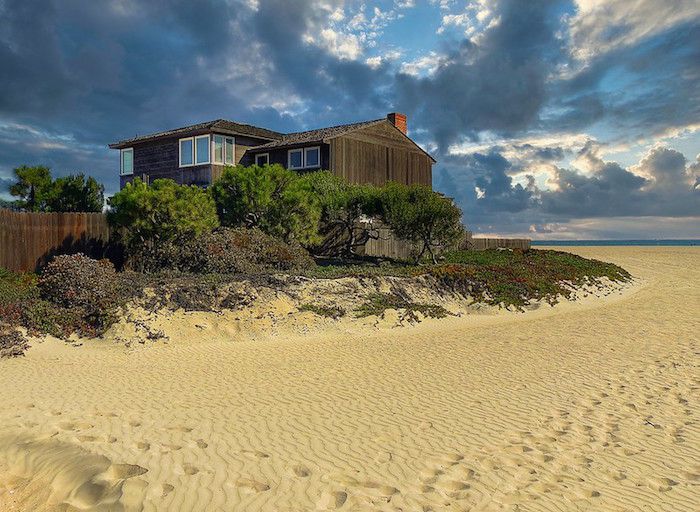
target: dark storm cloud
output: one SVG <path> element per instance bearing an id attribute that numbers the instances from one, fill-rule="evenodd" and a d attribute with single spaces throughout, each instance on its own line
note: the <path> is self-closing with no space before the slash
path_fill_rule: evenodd
<path id="1" fill-rule="evenodd" d="M 421 78 L 402 74 L 397 77 L 397 92 L 400 106 L 411 114 L 416 121 L 429 129 L 443 149 L 463 137 L 475 138 L 480 131 L 489 130 L 509 134 L 525 129 L 535 122 L 547 99 L 546 79 L 563 56 L 561 41 L 555 36 L 559 28 L 557 7 L 562 3 L 552 0 L 537 0 L 526 2 L 515 0 L 501 0 L 493 7 L 501 19 L 499 25 L 487 31 L 478 46 L 468 40 L 462 42 L 432 76 Z"/>

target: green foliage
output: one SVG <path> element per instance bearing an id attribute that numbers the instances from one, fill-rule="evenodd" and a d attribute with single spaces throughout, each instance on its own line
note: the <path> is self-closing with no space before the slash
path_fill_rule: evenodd
<path id="1" fill-rule="evenodd" d="M 336 320 L 345 316 L 346 312 L 343 308 L 331 306 L 324 306 L 310 303 L 306 303 L 299 306 L 299 311 L 307 312 L 311 312 L 319 316 L 328 318 L 337 319 Z"/>
<path id="2" fill-rule="evenodd" d="M 625 270 L 613 264 L 583 258 L 569 253 L 547 250 L 489 250 L 487 251 L 456 251 L 445 255 L 445 264 L 428 268 L 427 273 L 437 278 L 440 284 L 456 292 L 471 295 L 477 300 L 496 305 L 521 307 L 533 300 L 546 300 L 552 303 L 556 302 L 560 296 L 569 297 L 573 291 L 565 284 L 580 285 L 587 284 L 598 278 L 607 278 L 613 281 L 627 281 L 631 276 Z"/>
<path id="3" fill-rule="evenodd" d="M 139 251 L 148 251 L 158 243 L 173 240 L 177 238 L 183 239 L 210 231 L 219 225 L 215 203 L 206 191 L 196 186 L 179 185 L 168 179 L 157 179 L 149 186 L 137 177 L 109 200 L 108 222 L 117 231 L 129 254 Z"/>
<path id="4" fill-rule="evenodd" d="M 427 252 L 433 263 L 436 263 L 435 250 L 440 249 L 446 249 L 456 245 L 465 232 L 461 222 L 462 211 L 451 200 L 423 185 L 414 185 L 408 186 L 396 183 L 390 183 L 385 186 L 383 197 L 383 218 L 397 237 L 404 240 L 418 244 L 420 248 L 417 255 L 416 262 Z"/>
<path id="5" fill-rule="evenodd" d="M 12 196 L 19 197 L 21 206 L 28 211 L 43 211 L 46 207 L 46 200 L 48 195 L 51 191 L 52 181 L 50 169 L 44 166 L 37 166 L 31 167 L 23 165 L 14 169 L 13 171 L 17 180 L 16 183 L 10 186 L 10 193 Z"/>
<path id="6" fill-rule="evenodd" d="M 58 178 L 54 181 L 51 176 L 51 172 L 48 167 L 40 166 L 31 167 L 24 165 L 13 170 L 18 181 L 10 187 L 10 193 L 20 199 L 12 203 L 7 203 L 5 206 L 37 212 L 42 211 L 65 212 L 101 212 L 104 205 L 104 186 L 91 177 L 86 178 L 83 173 Z"/>
<path id="7" fill-rule="evenodd" d="M 244 167 L 239 166 L 225 168 L 220 179 L 212 185 L 211 190 L 222 225 L 230 227 L 257 227 L 267 234 L 278 237 L 288 242 L 293 240 L 304 245 L 315 242 L 318 237 L 318 224 L 320 213 L 317 196 L 313 194 L 306 180 L 302 180 L 298 174 L 279 165 L 272 165 Z"/>
<path id="8" fill-rule="evenodd" d="M 419 320 L 415 313 L 419 312 L 427 317 L 438 318 L 444 318 L 450 314 L 446 309 L 439 305 L 416 303 L 410 302 L 396 294 L 389 294 L 377 293 L 369 296 L 367 301 L 355 309 L 358 318 L 383 315 L 386 309 L 404 310 L 408 320 L 413 321 Z"/>
<path id="9" fill-rule="evenodd" d="M 353 257 L 359 247 L 363 247 L 372 236 L 370 226 L 360 226 L 359 221 L 364 217 L 371 218 L 377 216 L 381 210 L 381 193 L 380 189 L 371 185 L 350 184 L 345 180 L 327 171 L 319 171 L 302 176 L 302 180 L 308 183 L 309 189 L 319 200 L 321 210 L 319 231 L 322 239 L 310 249 L 315 253 L 324 256 Z"/>
<path id="10" fill-rule="evenodd" d="M 47 210 L 55 212 L 101 212 L 104 205 L 104 185 L 100 184 L 92 177 L 86 178 L 83 173 L 57 178 L 51 185 L 45 199 Z"/>

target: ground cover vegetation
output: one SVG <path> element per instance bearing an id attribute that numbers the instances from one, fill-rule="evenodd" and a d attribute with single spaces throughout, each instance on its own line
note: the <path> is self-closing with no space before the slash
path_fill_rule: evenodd
<path id="1" fill-rule="evenodd" d="M 127 257 L 124 267 L 117 270 L 109 260 L 95 260 L 81 254 L 57 256 L 37 274 L 0 271 L 0 356 L 19 356 L 28 346 L 19 328 L 31 334 L 50 334 L 64 339 L 74 334 L 98 337 L 118 319 L 120 309 L 131 301 L 148 299 L 148 309 L 166 308 L 205 311 L 245 306 L 252 298 L 232 291 L 231 283 L 242 280 L 284 290 L 285 282 L 278 274 L 317 279 L 391 277 L 425 277 L 426 285 L 488 304 L 521 307 L 533 300 L 555 301 L 573 294 L 573 287 L 592 283 L 601 278 L 624 282 L 630 274 L 615 265 L 556 251 L 532 250 L 461 251 L 456 249 L 464 233 L 459 209 L 448 199 L 426 187 L 391 184 L 386 186 L 352 185 L 326 171 L 298 175 L 279 166 L 228 167 L 210 189 L 178 185 L 170 180 L 156 180 L 148 185 L 137 178 L 109 200 L 108 220 Z M 350 312 L 356 317 L 381 315 L 388 309 L 397 309 L 412 322 L 421 316 L 441 318 L 449 314 L 441 305 L 414 303 L 395 293 L 370 295 L 351 312 L 330 304 L 301 303 L 299 309 L 337 320 Z M 360 257 L 362 247 L 372 238 L 374 221 L 381 221 L 399 238 L 414 244 L 416 256 L 406 261 Z M 51 203 L 46 187 L 55 182 L 46 168 L 23 168 L 16 174 L 23 184 L 15 188 L 26 209 L 46 208 Z M 54 187 L 68 190 L 81 180 L 69 179 Z"/>

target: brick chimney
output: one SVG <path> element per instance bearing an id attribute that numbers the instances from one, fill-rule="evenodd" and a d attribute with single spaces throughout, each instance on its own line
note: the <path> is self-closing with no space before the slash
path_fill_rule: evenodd
<path id="1" fill-rule="evenodd" d="M 389 113 L 386 118 L 396 127 L 405 134 L 407 133 L 407 119 L 406 115 L 399 113 Z"/>

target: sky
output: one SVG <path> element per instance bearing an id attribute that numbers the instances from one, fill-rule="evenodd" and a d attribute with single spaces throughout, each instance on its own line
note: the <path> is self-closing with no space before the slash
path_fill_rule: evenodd
<path id="1" fill-rule="evenodd" d="M 696 0 L 377 0 L 148 0 L 0 0 L 0 196 L 7 198 L 13 168 L 23 164 L 50 166 L 55 176 L 84 172 L 105 183 L 108 195 L 118 191 L 119 152 L 107 148 L 109 142 L 222 117 L 286 132 L 379 118 L 394 110 L 408 115 L 409 135 L 438 160 L 433 170 L 433 188 L 453 198 L 463 210 L 465 224 L 476 234 L 522 235 L 538 239 L 579 239 L 700 238 L 700 3 Z"/>

